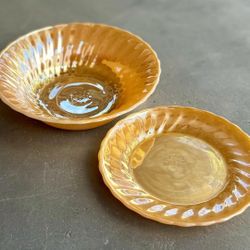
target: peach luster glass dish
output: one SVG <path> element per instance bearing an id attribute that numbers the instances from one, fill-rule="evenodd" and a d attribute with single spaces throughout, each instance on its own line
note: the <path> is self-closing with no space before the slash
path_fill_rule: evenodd
<path id="1" fill-rule="evenodd" d="M 162 223 L 183 226 L 203 226 L 225 221 L 244 211 L 250 205 L 250 137 L 238 127 L 227 120 L 212 113 L 189 107 L 171 106 L 173 107 L 158 107 L 135 113 L 120 121 L 108 132 L 101 145 L 99 153 L 99 168 L 106 184 L 114 196 L 120 200 L 124 205 L 143 216 Z"/>
<path id="2" fill-rule="evenodd" d="M 0 53 L 0 98 L 13 109 L 27 116 L 44 122 L 52 126 L 64 129 L 75 130 L 90 129 L 104 124 L 121 115 L 130 111 L 145 101 L 153 92 L 158 84 L 160 72 L 160 63 L 155 52 L 148 44 L 138 37 L 122 29 L 101 24 L 81 23 L 73 23 L 48 27 L 32 32 L 16 40 Z"/>

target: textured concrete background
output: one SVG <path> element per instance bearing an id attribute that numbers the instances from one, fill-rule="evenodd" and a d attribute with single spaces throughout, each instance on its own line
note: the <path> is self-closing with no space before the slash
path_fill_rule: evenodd
<path id="1" fill-rule="evenodd" d="M 70 132 L 54 129 L 25 117 L 13 111 L 0 102 L 0 249 L 149 249 L 250 249 L 250 210 L 226 223 L 202 228 L 181 228 L 163 225 L 143 218 L 126 208 L 112 196 L 102 182 L 98 169 L 97 154 L 101 140 L 112 124 L 86 132 Z M 140 0 L 108 1 L 62 0 L 58 1 L 46 0 L 0 0 L 0 50 L 19 36 L 35 29 L 54 24 L 76 21 L 101 22 L 122 27 L 141 36 L 153 46 L 158 53 L 162 63 L 162 74 L 160 83 L 155 93 L 140 109 L 157 105 L 170 104 L 190 105 L 210 110 L 226 117 L 242 127 L 246 132 L 250 132 L 250 2 L 246 0 L 212 0 L 208 1 L 194 0 Z"/>

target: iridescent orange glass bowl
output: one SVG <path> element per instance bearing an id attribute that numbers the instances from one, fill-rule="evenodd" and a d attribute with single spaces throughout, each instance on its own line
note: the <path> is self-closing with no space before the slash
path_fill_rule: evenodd
<path id="1" fill-rule="evenodd" d="M 75 130 L 90 129 L 104 124 L 121 115 L 130 111 L 145 101 L 154 91 L 159 80 L 160 70 L 160 63 L 155 52 L 149 45 L 136 35 L 122 29 L 101 24 L 85 23 L 73 23 L 48 27 L 32 32 L 16 40 L 1 52 L 0 57 L 0 99 L 13 109 L 27 116 L 44 122 L 52 126 L 64 129 Z"/>

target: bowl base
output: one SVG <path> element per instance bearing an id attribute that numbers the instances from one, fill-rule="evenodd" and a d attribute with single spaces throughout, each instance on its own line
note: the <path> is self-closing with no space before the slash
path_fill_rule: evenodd
<path id="1" fill-rule="evenodd" d="M 173 204 L 180 205 L 192 205 L 201 203 L 210 200 L 223 190 L 226 184 L 228 175 L 226 164 L 221 154 L 213 147 L 204 141 L 188 135 L 177 133 L 167 133 L 144 141 L 135 149 L 130 160 L 130 164 L 133 171 L 133 175 L 139 185 L 154 197 Z"/>
<path id="2" fill-rule="evenodd" d="M 112 119 L 109 120 L 101 121 L 89 123 L 77 124 L 71 124 L 53 123 L 45 122 L 45 124 L 46 124 L 53 127 L 60 129 L 67 130 L 87 130 L 95 128 L 106 124 L 109 123 Z"/>
<path id="3" fill-rule="evenodd" d="M 84 66 L 72 69 L 53 78 L 41 84 L 38 84 L 36 91 L 39 106 L 47 113 L 58 118 L 68 118 L 73 119 L 92 118 L 100 116 L 111 111 L 115 106 L 118 100 L 119 94 L 119 78 L 107 66 L 100 64 L 101 65 L 96 65 L 92 68 Z"/>

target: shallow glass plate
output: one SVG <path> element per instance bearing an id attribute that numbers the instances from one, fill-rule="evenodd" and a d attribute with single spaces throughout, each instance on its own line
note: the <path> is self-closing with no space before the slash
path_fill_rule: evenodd
<path id="1" fill-rule="evenodd" d="M 37 119 L 59 128 L 77 130 L 93 128 L 104 124 L 121 115 L 130 111 L 145 101 L 154 91 L 158 83 L 160 72 L 160 64 L 156 54 L 150 46 L 140 38 L 127 31 L 114 27 L 102 24 L 84 23 L 74 23 L 70 24 L 63 24 L 44 28 L 30 33 L 16 40 L 0 53 L 0 98 L 12 108 L 32 118 Z"/>
<path id="2" fill-rule="evenodd" d="M 99 167 L 104 180 L 111 191 L 124 205 L 145 217 L 167 224 L 186 226 L 208 225 L 225 221 L 242 212 L 247 208 L 250 202 L 249 190 L 250 186 L 250 137 L 238 127 L 225 119 L 209 112 L 189 107 L 172 106 L 174 107 L 158 107 L 135 113 L 120 121 L 110 130 L 102 142 L 99 154 Z"/>

